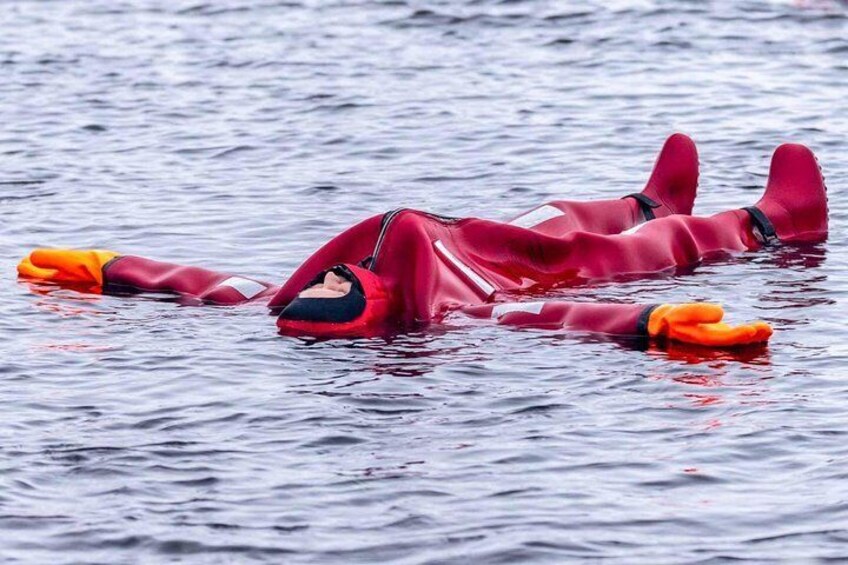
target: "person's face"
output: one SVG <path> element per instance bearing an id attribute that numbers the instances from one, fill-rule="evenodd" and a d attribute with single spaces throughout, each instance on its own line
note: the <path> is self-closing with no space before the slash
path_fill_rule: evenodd
<path id="1" fill-rule="evenodd" d="M 351 282 L 346 280 L 332 272 L 327 272 L 322 283 L 314 285 L 300 292 L 298 296 L 301 298 L 337 298 L 342 297 L 349 293 L 351 288 Z"/>

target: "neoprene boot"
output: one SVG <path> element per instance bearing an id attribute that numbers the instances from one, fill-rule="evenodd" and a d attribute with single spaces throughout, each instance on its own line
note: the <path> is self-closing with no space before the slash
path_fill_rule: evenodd
<path id="1" fill-rule="evenodd" d="M 642 192 L 628 195 L 620 199 L 585 201 L 553 201 L 538 207 L 511 220 L 509 224 L 529 229 L 549 236 L 560 237 L 578 231 L 606 235 L 615 235 L 636 227 L 646 221 L 675 214 L 691 215 L 697 190 L 699 171 L 698 153 L 694 142 L 686 135 L 677 133 L 667 139 L 655 162 L 652 172 Z"/>
<path id="2" fill-rule="evenodd" d="M 758 238 L 765 243 L 772 243 L 775 239 L 783 242 L 814 242 L 826 239 L 828 231 L 828 212 L 826 187 L 820 167 L 815 156 L 809 148 L 798 144 L 783 144 L 773 154 L 766 190 L 762 198 L 753 206 L 745 209 L 750 215 L 757 231 Z"/>

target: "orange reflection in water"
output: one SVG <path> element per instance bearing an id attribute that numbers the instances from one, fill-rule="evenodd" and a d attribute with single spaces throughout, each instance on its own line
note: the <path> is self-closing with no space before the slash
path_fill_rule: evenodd
<path id="1" fill-rule="evenodd" d="M 772 377 L 770 373 L 772 364 L 769 349 L 765 343 L 738 348 L 720 349 L 674 343 L 651 343 L 646 352 L 650 356 L 672 362 L 653 372 L 650 377 L 657 380 L 670 380 L 686 388 L 682 394 L 690 406 L 704 408 L 725 403 L 730 392 L 739 399 L 739 405 L 752 405 L 770 403 L 760 398 L 765 391 L 764 382 Z M 708 423 L 707 428 L 715 428 L 723 423 L 717 418 Z M 680 371 L 681 366 L 688 370 Z"/>

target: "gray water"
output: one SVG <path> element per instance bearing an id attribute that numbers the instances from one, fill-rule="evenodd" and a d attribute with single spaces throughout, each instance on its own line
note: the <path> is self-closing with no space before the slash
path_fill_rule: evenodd
<path id="1" fill-rule="evenodd" d="M 831 2 L 597 0 L 592 2 L 493 0 L 293 0 L 288 2 L 4 1 L 0 27 L 0 550 L 3 562 L 62 563 L 319 563 L 557 562 L 602 559 L 630 564 L 848 559 L 848 361 L 845 180 L 848 109 L 848 11 Z M 747 254 L 678 274 L 561 292 L 568 298 L 652 303 L 707 300 L 725 303 L 731 320 L 765 319 L 777 329 L 770 346 L 735 353 L 659 348 L 579 334 L 513 330 L 455 321 L 391 340 L 306 342 L 278 336 L 263 307 L 191 308 L 152 297 L 99 297 L 17 280 L 13 265 L 34 246 L 97 247 L 208 267 L 280 282 L 319 244 L 358 219 L 404 205 L 444 214 L 504 218 L 552 198 L 612 198 L 641 189 L 660 144 L 673 131 L 689 132 L 699 144 L 703 171 L 696 213 L 707 214 L 754 203 L 761 193 L 772 149 L 786 140 L 808 143 L 819 156 L 830 188 L 831 237 L 824 245 Z"/>

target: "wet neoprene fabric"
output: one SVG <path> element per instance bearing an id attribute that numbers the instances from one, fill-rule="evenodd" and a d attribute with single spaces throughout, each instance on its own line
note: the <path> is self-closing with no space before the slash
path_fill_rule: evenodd
<path id="1" fill-rule="evenodd" d="M 222 305 L 233 305 L 268 297 L 279 288 L 270 284 L 239 276 L 221 273 L 197 267 L 184 266 L 125 254 L 114 259 L 103 267 L 104 291 L 116 293 L 149 292 L 171 292 L 195 299 L 203 303 Z"/>
<path id="2" fill-rule="evenodd" d="M 640 333 L 648 305 L 597 305 L 554 302 L 499 312 L 497 304 L 505 296 L 515 299 L 516 294 L 666 270 L 691 265 L 709 258 L 762 247 L 766 235 L 781 241 L 815 241 L 827 236 L 827 199 L 820 170 L 810 150 L 800 145 L 784 145 L 775 152 L 766 193 L 755 206 L 704 217 L 689 216 L 697 182 L 697 156 L 687 137 L 672 137 L 666 144 L 642 196 L 584 203 L 565 201 L 550 202 L 506 222 L 472 218 L 450 218 L 405 208 L 367 219 L 334 238 L 309 257 L 282 287 L 247 278 L 128 256 L 116 257 L 103 267 L 103 285 L 107 291 L 167 291 L 207 303 L 226 305 L 263 301 L 277 314 L 293 304 L 299 292 L 330 268 L 344 269 L 356 284 L 356 292 L 335 304 L 347 305 L 334 315 L 330 302 L 309 309 L 302 301 L 278 319 L 278 328 L 299 333 L 352 335 L 362 328 L 372 328 L 384 323 L 402 327 L 439 321 L 453 311 L 493 317 L 504 323 L 550 325 L 610 333 Z"/>

